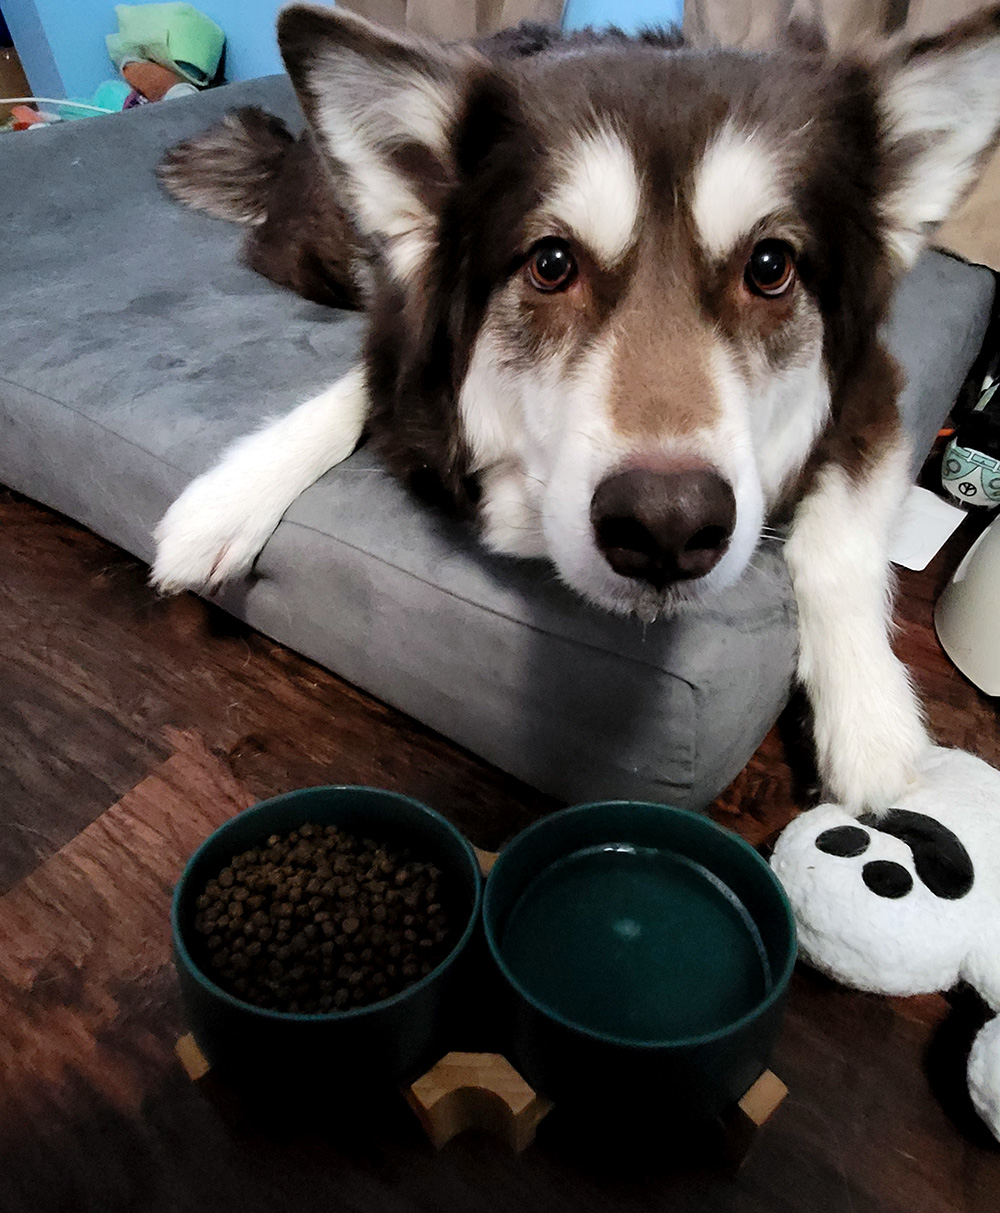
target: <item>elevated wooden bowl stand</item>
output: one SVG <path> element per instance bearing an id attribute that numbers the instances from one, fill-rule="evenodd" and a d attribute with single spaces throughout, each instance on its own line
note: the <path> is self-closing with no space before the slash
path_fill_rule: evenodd
<path id="1" fill-rule="evenodd" d="M 418 1119 L 431 1144 L 438 1150 L 464 1131 L 475 1129 L 490 1133 L 517 1154 L 533 1143 L 538 1126 L 554 1105 L 531 1086 L 502 1054 L 486 1052 L 449 1052 L 413 1083 L 401 1088 L 402 1094 Z M 760 1128 L 770 1119 L 788 1093 L 785 1084 L 769 1069 L 758 1078 L 723 1121 L 726 1158 L 738 1166 L 746 1158 Z M 174 1051 L 192 1082 L 197 1082 L 207 1077 L 210 1067 L 191 1033 L 179 1038 Z M 496 854 L 475 849 L 484 875 L 488 874 L 496 858 Z"/>

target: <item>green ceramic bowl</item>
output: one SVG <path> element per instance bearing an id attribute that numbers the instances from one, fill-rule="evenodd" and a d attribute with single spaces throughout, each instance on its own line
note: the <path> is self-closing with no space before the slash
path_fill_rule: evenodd
<path id="1" fill-rule="evenodd" d="M 481 903 L 481 878 L 475 854 L 466 839 L 439 814 L 409 797 L 366 787 L 332 786 L 298 790 L 263 802 L 229 820 L 203 843 L 189 861 L 175 891 L 172 908 L 173 945 L 187 1021 L 203 1053 L 213 1066 L 244 1076 L 254 1083 L 322 1087 L 397 1082 L 417 1075 L 441 1053 L 453 987 L 460 982 L 463 958 L 477 924 Z M 258 1008 L 226 992 L 197 964 L 193 937 L 194 903 L 206 884 L 234 855 L 262 843 L 270 834 L 288 832 L 307 822 L 333 824 L 396 848 L 407 847 L 442 870 L 442 895 L 464 927 L 454 949 L 434 971 L 399 994 L 362 1008 L 318 1014 L 279 1013 Z"/>
<path id="2" fill-rule="evenodd" d="M 693 813 L 656 804 L 609 802 L 575 807 L 541 820 L 518 836 L 502 851 L 487 881 L 483 913 L 486 942 L 509 996 L 505 1045 L 512 1060 L 533 1085 L 559 1101 L 598 1103 L 614 1109 L 634 1104 L 636 1095 L 656 1093 L 685 1118 L 711 1117 L 734 1105 L 766 1068 L 778 1031 L 796 949 L 793 917 L 783 890 L 765 861 L 736 835 Z"/>

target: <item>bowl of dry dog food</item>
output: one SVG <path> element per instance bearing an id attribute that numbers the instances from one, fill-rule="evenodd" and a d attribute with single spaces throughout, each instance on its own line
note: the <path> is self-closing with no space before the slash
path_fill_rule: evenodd
<path id="1" fill-rule="evenodd" d="M 398 1082 L 435 1060 L 450 1001 L 481 906 L 481 877 L 475 854 L 467 840 L 438 813 L 407 797 L 379 789 L 331 786 L 298 790 L 263 802 L 237 815 L 212 834 L 192 856 L 175 890 L 172 911 L 174 953 L 187 1020 L 199 1047 L 213 1067 L 243 1074 L 259 1084 L 302 1077 L 306 1082 Z"/>

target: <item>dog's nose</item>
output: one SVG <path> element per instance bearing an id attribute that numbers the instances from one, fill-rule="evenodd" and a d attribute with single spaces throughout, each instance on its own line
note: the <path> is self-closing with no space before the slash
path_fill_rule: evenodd
<path id="1" fill-rule="evenodd" d="M 591 504 L 591 520 L 597 544 L 612 569 L 620 575 L 650 583 L 658 589 L 677 581 L 698 578 L 712 570 L 727 548 L 736 522 L 736 503 L 731 485 L 717 472 L 705 465 L 666 471 L 637 466 L 612 474 L 597 486 Z"/>

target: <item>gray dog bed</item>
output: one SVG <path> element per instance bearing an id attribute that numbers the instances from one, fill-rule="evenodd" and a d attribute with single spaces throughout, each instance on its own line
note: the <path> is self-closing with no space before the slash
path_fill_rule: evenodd
<path id="1" fill-rule="evenodd" d="M 566 800 L 638 796 L 701 809 L 742 769 L 787 700 L 795 659 L 795 612 L 780 552 L 762 549 L 743 581 L 703 614 L 648 627 L 589 609 L 557 583 L 549 565 L 493 558 L 479 550 L 472 533 L 421 508 L 362 449 L 298 499 L 266 547 L 252 578 L 225 591 L 219 600 L 227 610 L 523 779 Z M 353 363 L 363 322 L 358 315 L 322 309 L 272 286 L 238 263 L 239 230 L 187 211 L 159 194 L 152 171 L 166 146 L 207 126 L 232 105 L 255 102 L 298 122 L 298 110 L 285 77 L 271 77 L 127 113 L 0 138 L 0 482 L 71 516 L 145 560 L 151 557 L 151 529 L 188 480 L 212 464 L 229 441 L 314 394 Z M 930 253 L 902 286 L 890 326 L 891 345 L 910 377 L 904 404 L 921 453 L 926 450 L 981 344 L 994 295 L 991 273 Z"/>

